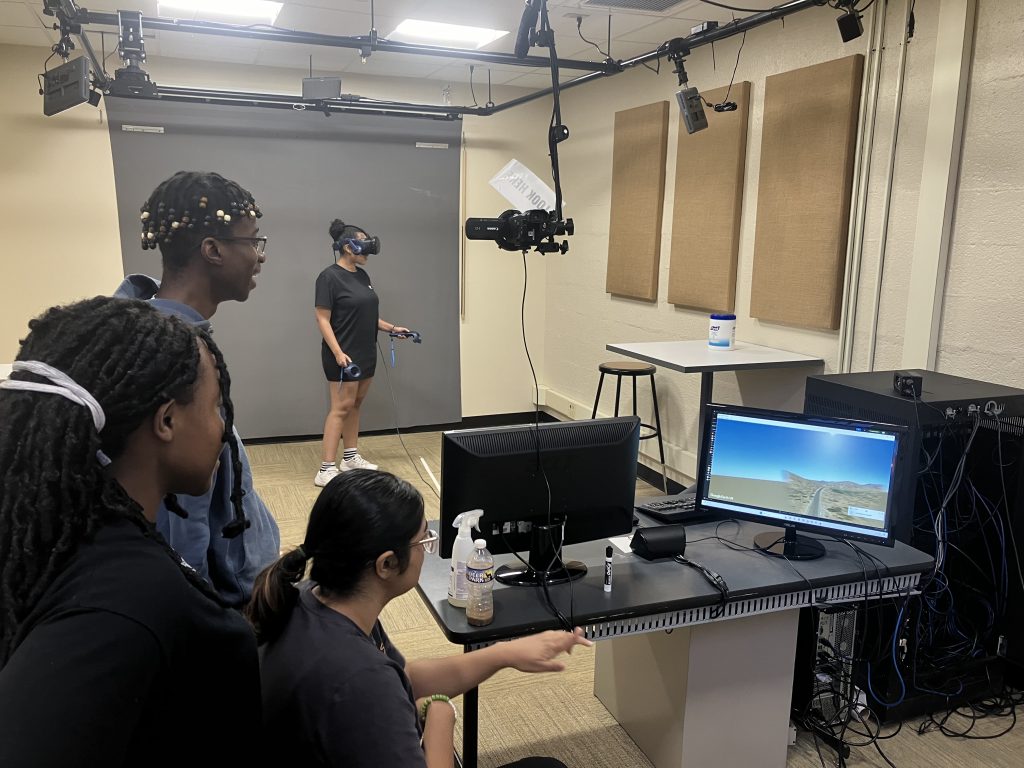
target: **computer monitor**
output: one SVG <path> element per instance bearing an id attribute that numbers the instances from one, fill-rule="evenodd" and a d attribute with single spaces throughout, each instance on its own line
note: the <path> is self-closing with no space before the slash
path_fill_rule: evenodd
<path id="1" fill-rule="evenodd" d="M 811 559 L 823 556 L 825 549 L 817 539 L 797 536 L 797 530 L 890 546 L 894 544 L 893 523 L 899 446 L 906 433 L 905 427 L 862 421 L 819 417 L 734 406 L 708 405 L 698 476 L 697 501 L 700 507 L 723 515 L 783 527 L 785 532 L 757 534 L 754 545 L 768 554 L 795 559 Z"/>
<path id="2" fill-rule="evenodd" d="M 500 583 L 515 585 L 555 584 L 584 576 L 587 567 L 580 562 L 562 563 L 560 546 L 629 533 L 632 529 L 640 427 L 639 418 L 627 417 L 505 427 L 446 431 L 442 435 L 440 540 L 442 557 L 450 558 L 456 532 L 452 522 L 459 513 L 483 508 L 480 531 L 493 554 L 529 551 L 528 566 L 500 567 L 494 576 Z"/>

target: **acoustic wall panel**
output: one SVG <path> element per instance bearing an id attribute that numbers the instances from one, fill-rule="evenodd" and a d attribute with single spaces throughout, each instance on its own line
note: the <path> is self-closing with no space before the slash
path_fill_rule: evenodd
<path id="1" fill-rule="evenodd" d="M 709 103 L 716 104 L 729 99 L 737 104 L 736 111 L 718 113 L 707 109 L 708 129 L 688 135 L 680 116 L 671 242 L 668 301 L 679 306 L 708 311 L 733 311 L 735 307 L 736 279 L 749 108 L 750 82 L 733 84 L 731 90 L 725 87 L 703 93 Z"/>
<path id="2" fill-rule="evenodd" d="M 863 61 L 860 54 L 766 78 L 754 257 L 751 296 L 751 315 L 763 320 L 819 329 L 838 329 L 840 320 Z"/>
<path id="3" fill-rule="evenodd" d="M 667 151 L 668 119 L 668 101 L 662 101 L 615 113 L 611 206 L 606 291 L 616 295 L 652 301 L 657 299 Z"/>

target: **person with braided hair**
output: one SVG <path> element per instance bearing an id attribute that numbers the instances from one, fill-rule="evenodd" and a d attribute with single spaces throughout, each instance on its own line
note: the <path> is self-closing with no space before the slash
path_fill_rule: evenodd
<path id="1" fill-rule="evenodd" d="M 163 265 L 162 280 L 139 274 L 128 275 L 114 296 L 147 300 L 158 310 L 211 332 L 210 319 L 223 301 L 246 301 L 265 260 L 266 237 L 259 235 L 258 220 L 262 215 L 251 194 L 233 181 L 213 172 L 179 172 L 158 185 L 141 209 L 141 244 L 144 250 L 160 248 Z M 176 551 L 235 608 L 247 603 L 256 575 L 279 555 L 280 539 L 277 523 L 254 488 L 248 456 L 236 432 L 240 470 L 236 468 L 224 448 L 215 481 L 205 494 L 179 497 L 176 508 L 161 507 L 156 527 Z M 240 498 L 248 528 L 240 529 L 234 516 L 233 505 Z"/>
<path id="2" fill-rule="evenodd" d="M 548 631 L 445 658 L 406 660 L 386 634 L 379 616 L 389 602 L 416 587 L 426 555 L 437 553 L 438 534 L 427 527 L 422 496 L 411 484 L 386 472 L 358 469 L 341 474 L 327 484 L 312 508 L 303 543 L 288 552 L 259 575 L 247 613 L 259 637 L 266 748 L 271 763 L 323 768 L 452 768 L 456 709 L 452 701 L 507 667 L 530 673 L 557 672 L 566 668 L 560 657 L 578 646 L 592 646 L 578 627 L 574 632 Z M 517 768 L 566 768 L 559 760 L 535 756 L 512 764 Z"/>
<path id="3" fill-rule="evenodd" d="M 7 768 L 26 766 L 175 766 L 194 759 L 195 744 L 207 744 L 204 763 L 255 764 L 261 717 L 258 661 L 252 628 L 161 538 L 154 525 L 163 499 L 177 493 L 201 496 L 210 485 L 223 442 L 229 443 L 229 461 L 239 465 L 227 367 L 207 332 L 161 313 L 145 302 L 100 297 L 49 310 L 31 322 L 9 379 L 0 383 L 0 731 L 0 764 Z M 188 739 L 167 738 L 180 722 Z"/>

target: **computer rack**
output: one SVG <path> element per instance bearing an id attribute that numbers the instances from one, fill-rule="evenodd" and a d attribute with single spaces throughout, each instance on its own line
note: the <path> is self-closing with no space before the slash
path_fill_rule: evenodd
<path id="1" fill-rule="evenodd" d="M 806 414 L 867 420 L 907 426 L 911 432 L 899 459 L 895 526 L 897 539 L 937 556 L 936 571 L 922 580 L 922 596 L 865 609 L 874 614 L 858 622 L 859 645 L 870 652 L 853 667 L 853 682 L 866 693 L 874 712 L 887 721 L 944 709 L 1000 690 L 1005 679 L 1018 687 L 1024 680 L 1024 576 L 1019 568 L 1024 559 L 1024 390 L 930 371 L 904 372 L 889 371 L 813 376 L 807 379 L 804 408 Z M 921 396 L 901 394 L 893 387 L 897 372 L 921 377 Z"/>

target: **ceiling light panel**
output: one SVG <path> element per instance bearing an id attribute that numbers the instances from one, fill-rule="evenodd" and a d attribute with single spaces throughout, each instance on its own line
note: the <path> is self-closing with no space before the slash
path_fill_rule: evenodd
<path id="1" fill-rule="evenodd" d="M 436 46 L 479 49 L 507 35 L 508 30 L 499 30 L 414 19 L 406 19 L 387 37 L 392 41 L 423 44 Z"/>
<path id="2" fill-rule="evenodd" d="M 160 15 L 178 18 L 203 19 L 222 21 L 235 19 L 249 21 L 257 20 L 273 25 L 284 4 L 267 0 L 160 0 L 158 7 Z"/>

